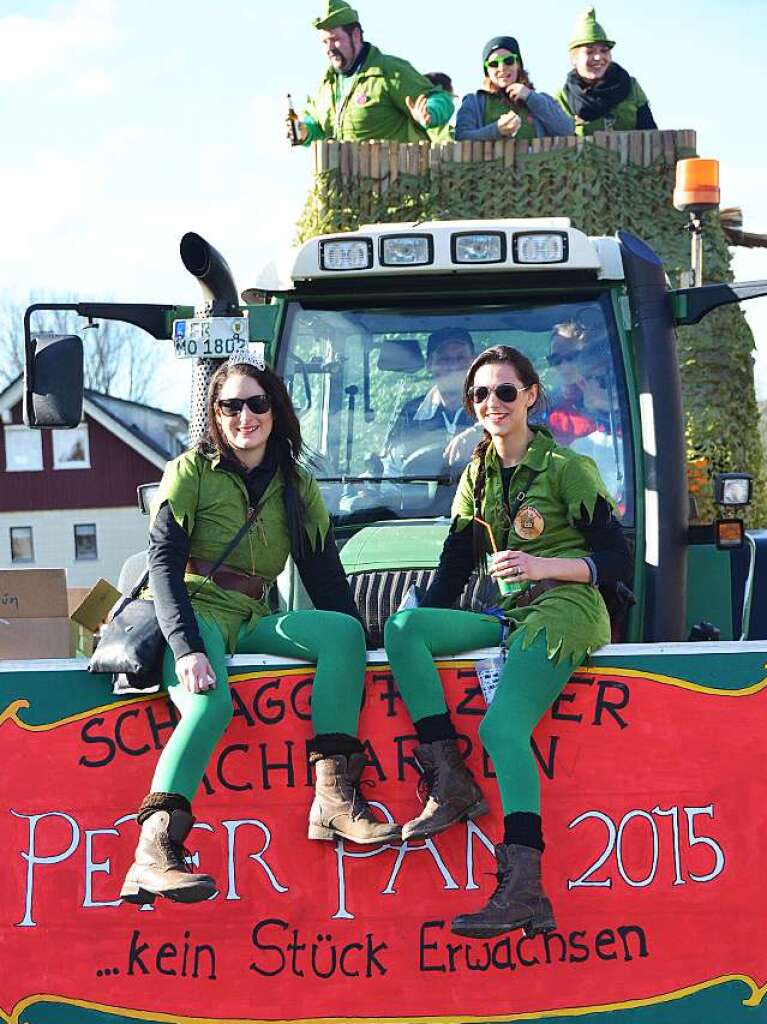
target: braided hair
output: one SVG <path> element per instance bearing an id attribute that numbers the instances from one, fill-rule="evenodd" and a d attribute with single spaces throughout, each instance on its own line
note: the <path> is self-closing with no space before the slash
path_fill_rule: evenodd
<path id="1" fill-rule="evenodd" d="M 530 410 L 535 411 L 544 398 L 541 381 L 529 358 L 520 351 L 510 346 L 498 345 L 484 350 L 470 365 L 464 384 L 463 407 L 467 414 L 476 418 L 476 410 L 471 396 L 476 374 L 480 367 L 489 364 L 506 364 L 511 366 L 525 388 L 535 384 L 538 389 L 538 395 Z M 473 514 L 475 518 L 472 524 L 472 531 L 474 562 L 476 567 L 482 574 L 485 570 L 485 558 L 487 551 L 487 539 L 486 530 L 476 522 L 476 517 L 481 517 L 482 503 L 486 480 L 486 456 L 492 441 L 491 436 L 487 431 L 483 431 L 483 436 L 474 449 L 471 459 L 478 463 L 473 493 Z"/>
<path id="2" fill-rule="evenodd" d="M 267 442 L 267 455 L 274 459 L 283 476 L 284 488 L 284 501 L 291 551 L 300 558 L 306 551 L 305 509 L 299 490 L 298 465 L 308 460 L 299 422 L 283 380 L 268 366 L 261 369 L 249 364 L 230 364 L 225 362 L 216 371 L 211 380 L 207 399 L 208 434 L 198 446 L 200 452 L 209 457 L 216 454 L 238 461 L 235 453 L 228 444 L 219 427 L 217 416 L 217 402 L 224 383 L 229 377 L 237 375 L 255 379 L 271 399 L 273 426 Z"/>

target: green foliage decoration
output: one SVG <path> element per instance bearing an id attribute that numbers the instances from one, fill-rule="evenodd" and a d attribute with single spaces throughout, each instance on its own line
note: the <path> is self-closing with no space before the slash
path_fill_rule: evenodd
<path id="1" fill-rule="evenodd" d="M 690 243 L 686 217 L 671 206 L 676 166 L 662 157 L 649 166 L 621 162 L 618 153 L 596 145 L 517 155 L 513 167 L 505 167 L 503 159 L 472 162 L 434 162 L 422 175 L 402 174 L 382 187 L 380 180 L 332 171 L 317 174 L 298 225 L 299 241 L 321 234 L 354 230 L 362 223 L 441 219 L 566 216 L 588 235 L 612 235 L 621 227 L 641 236 L 661 257 L 673 287 L 679 284 L 680 274 L 690 268 Z M 705 460 L 708 482 L 696 495 L 699 521 L 710 521 L 716 513 L 711 498 L 710 478 L 715 472 L 747 471 L 755 475 L 755 499 L 747 515 L 750 526 L 767 522 L 764 459 L 759 433 L 759 415 L 754 388 L 753 359 L 754 339 L 739 306 L 729 306 L 712 313 L 699 324 L 678 331 L 678 352 L 685 409 L 688 455 L 691 461 Z M 730 250 L 717 217 L 709 214 L 705 220 L 703 265 L 706 281 L 732 281 Z"/>

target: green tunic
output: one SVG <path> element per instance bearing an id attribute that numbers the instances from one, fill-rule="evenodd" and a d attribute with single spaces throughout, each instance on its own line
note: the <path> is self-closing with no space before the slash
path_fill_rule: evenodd
<path id="1" fill-rule="evenodd" d="M 541 531 L 537 536 L 520 536 L 512 524 L 504 501 L 500 459 L 491 444 L 485 456 L 486 479 L 479 516 L 491 525 L 499 549 L 517 549 L 533 555 L 547 557 L 584 557 L 590 554 L 582 535 L 574 524 L 584 513 L 590 519 L 599 496 L 614 505 L 594 461 L 556 444 L 548 430 L 533 427 L 534 437 L 524 458 L 512 477 L 508 493 L 513 496 L 522 466 L 538 471 L 528 491 L 514 523 L 535 522 Z M 541 632 L 545 632 L 549 658 L 558 663 L 570 655 L 576 664 L 594 649 L 610 642 L 610 625 L 607 611 L 598 589 L 588 584 L 570 583 L 547 591 L 526 608 L 514 609 L 514 596 L 501 596 L 498 603 L 514 629 L 524 632 L 523 648 L 527 649 Z M 474 515 L 474 488 L 479 462 L 473 459 L 461 477 L 452 508 L 455 529 L 460 531 L 471 525 Z"/>
<path id="2" fill-rule="evenodd" d="M 636 129 L 637 113 L 640 108 L 648 103 L 647 98 L 637 80 L 631 77 L 631 90 L 626 98 L 611 109 L 607 117 L 585 122 L 576 116 L 570 108 L 564 90 L 560 90 L 556 97 L 557 102 L 574 119 L 576 136 L 590 135 L 597 131 L 611 130 L 626 131 Z"/>
<path id="3" fill-rule="evenodd" d="M 499 118 L 512 111 L 520 117 L 521 124 L 513 139 L 518 140 L 532 139 L 536 138 L 533 116 L 524 103 L 511 103 L 505 95 L 485 92 L 485 100 L 483 124 L 495 123 Z"/>
<path id="4" fill-rule="evenodd" d="M 452 107 L 452 100 L 404 60 L 384 53 L 372 45 L 361 69 L 352 76 L 339 75 L 332 67 L 328 69 L 315 100 L 308 106 L 305 119 L 310 132 L 309 139 L 324 138 L 355 142 L 377 140 L 387 140 L 407 143 L 429 140 L 428 133 L 410 116 L 405 98 L 415 99 L 423 93 L 429 97 L 438 94 Z"/>
<path id="5" fill-rule="evenodd" d="M 190 536 L 190 556 L 215 562 L 243 524 L 248 514 L 249 500 L 245 483 L 239 476 L 221 467 L 219 457 L 208 458 L 193 450 L 186 452 L 168 464 L 153 504 L 153 515 L 167 502 L 176 521 Z M 241 571 L 258 574 L 271 584 L 282 571 L 291 552 L 283 495 L 284 479 L 279 468 L 260 501 L 258 515 L 251 530 L 226 558 L 226 564 Z M 264 600 L 256 600 L 232 590 L 224 590 L 209 580 L 191 600 L 195 610 L 217 623 L 225 638 L 229 652 L 234 653 L 238 631 L 243 624 L 250 627 L 272 612 Z M 308 472 L 299 468 L 299 492 L 306 512 L 305 527 L 310 545 L 315 549 L 323 545 L 329 528 L 329 516 L 316 482 Z M 188 590 L 193 591 L 205 578 L 187 573 L 185 580 Z"/>

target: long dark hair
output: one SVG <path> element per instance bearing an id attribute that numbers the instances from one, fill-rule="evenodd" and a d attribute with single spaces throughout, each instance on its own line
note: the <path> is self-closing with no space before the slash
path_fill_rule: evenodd
<path id="1" fill-rule="evenodd" d="M 208 434 L 198 445 L 198 450 L 208 458 L 216 454 L 231 460 L 238 461 L 236 453 L 227 442 L 219 426 L 217 404 L 224 382 L 232 376 L 244 376 L 254 379 L 270 397 L 273 425 L 266 447 L 267 457 L 273 459 L 283 476 L 285 508 L 292 553 L 301 556 L 305 550 L 305 523 L 306 511 L 299 492 L 298 466 L 309 462 L 298 419 L 283 380 L 270 368 L 259 369 L 251 364 L 232 364 L 225 362 L 217 369 L 210 382 L 207 401 Z"/>
<path id="2" fill-rule="evenodd" d="M 499 345 L 484 350 L 472 363 L 468 370 L 464 384 L 463 406 L 468 416 L 476 418 L 476 412 L 471 394 L 476 374 L 480 367 L 489 364 L 506 364 L 512 367 L 524 387 L 537 385 L 537 398 L 528 411 L 533 413 L 545 399 L 544 391 L 539 376 L 529 358 L 517 349 L 509 346 Z M 490 434 L 483 430 L 483 436 L 472 453 L 472 460 L 478 460 L 478 465 L 473 494 L 474 517 L 481 516 L 482 502 L 486 480 L 486 470 L 485 457 L 492 440 Z M 486 529 L 473 521 L 473 547 L 475 565 L 484 572 L 484 559 L 488 549 Z"/>

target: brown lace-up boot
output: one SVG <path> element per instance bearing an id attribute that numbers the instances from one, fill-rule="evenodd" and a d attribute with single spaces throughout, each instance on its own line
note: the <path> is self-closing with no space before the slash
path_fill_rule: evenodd
<path id="1" fill-rule="evenodd" d="M 402 826 L 402 839 L 415 839 L 424 838 L 440 833 L 456 822 L 475 818 L 489 811 L 482 792 L 460 754 L 455 739 L 451 738 L 419 745 L 415 748 L 414 755 L 423 775 L 428 795 L 426 803 L 420 815 Z"/>
<path id="2" fill-rule="evenodd" d="M 323 757 L 315 752 L 310 759 L 315 766 L 316 776 L 315 796 L 310 811 L 308 834 L 309 839 L 333 840 L 339 837 L 364 845 L 386 842 L 401 842 L 401 826 L 377 820 L 368 804 L 359 792 L 360 779 L 365 763 L 365 756 L 359 752 L 346 756 L 339 754 Z"/>
<path id="3" fill-rule="evenodd" d="M 155 810 L 143 822 L 133 864 L 128 872 L 120 894 L 121 898 L 130 903 L 143 904 L 152 903 L 158 895 L 174 901 L 189 903 L 207 900 L 216 893 L 216 885 L 212 877 L 206 874 L 192 874 L 186 862 L 184 844 L 195 820 L 186 810 Z"/>
<path id="4" fill-rule="evenodd" d="M 476 913 L 460 915 L 453 920 L 451 927 L 453 933 L 463 936 L 482 938 L 493 937 L 522 927 L 527 937 L 554 930 L 556 925 L 551 904 L 541 886 L 541 851 L 530 847 L 511 844 L 499 844 L 494 848 L 498 865 L 496 889 L 485 907 Z"/>

